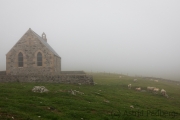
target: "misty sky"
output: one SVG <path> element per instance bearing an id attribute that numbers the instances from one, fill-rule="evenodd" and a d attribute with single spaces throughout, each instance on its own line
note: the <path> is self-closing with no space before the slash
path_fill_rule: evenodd
<path id="1" fill-rule="evenodd" d="M 99 72 L 110 72 L 121 73 L 131 75 L 135 75 L 159 77 L 177 80 L 180 80 L 180 0 L 0 0 L 0 70 L 6 70 L 6 54 L 23 35 L 30 28 L 41 36 L 44 31 L 47 37 L 47 41 L 62 58 L 62 70 L 79 70 Z"/>

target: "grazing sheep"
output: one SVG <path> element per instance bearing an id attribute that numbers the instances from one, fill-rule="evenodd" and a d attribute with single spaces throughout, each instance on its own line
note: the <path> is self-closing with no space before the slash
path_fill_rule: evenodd
<path id="1" fill-rule="evenodd" d="M 161 94 L 167 98 L 169 97 L 164 89 L 162 89 L 161 92 Z"/>
<path id="2" fill-rule="evenodd" d="M 135 88 L 136 91 L 141 91 L 141 90 L 140 86 L 139 88 Z"/>
<path id="3" fill-rule="evenodd" d="M 120 79 L 122 76 L 119 76 Z"/>
<path id="4" fill-rule="evenodd" d="M 161 89 L 161 93 L 164 97 L 166 95 L 166 91 L 163 89 Z"/>
<path id="5" fill-rule="evenodd" d="M 136 79 L 132 80 L 135 82 L 138 80 Z"/>
<path id="6" fill-rule="evenodd" d="M 154 92 L 158 92 L 159 90 L 159 88 L 154 88 L 153 90 Z"/>
<path id="7" fill-rule="evenodd" d="M 153 80 L 156 82 L 158 82 L 158 80 Z"/>
<path id="8" fill-rule="evenodd" d="M 149 91 L 152 91 L 156 88 L 154 87 L 147 87 L 148 92 Z"/>
<path id="9" fill-rule="evenodd" d="M 130 85 L 129 83 L 128 88 L 131 89 L 131 84 Z"/>

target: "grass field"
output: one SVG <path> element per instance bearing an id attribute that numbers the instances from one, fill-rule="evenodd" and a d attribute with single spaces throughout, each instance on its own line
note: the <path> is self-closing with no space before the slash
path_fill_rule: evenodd
<path id="1" fill-rule="evenodd" d="M 0 83 L 0 120 L 137 120 L 170 120 L 168 119 L 180 120 L 180 86 L 174 83 L 162 81 L 156 82 L 148 80 L 144 80 L 143 78 L 138 78 L 137 82 L 133 82 L 134 77 L 123 76 L 120 79 L 117 74 L 99 73 L 94 73 L 94 82 L 98 84 L 93 86 L 85 85 L 60 84 L 50 83 Z M 145 90 L 147 86 L 152 86 L 160 88 L 164 88 L 169 96 L 169 98 L 165 98 L 160 94 L 155 94 L 151 92 L 146 91 L 142 92 L 135 91 L 135 87 L 140 87 Z M 33 87 L 38 86 L 44 86 L 50 91 L 47 93 L 35 93 L 31 91 Z M 72 89 L 85 93 L 83 95 L 77 94 L 78 95 L 73 95 L 68 91 Z M 128 89 L 127 86 L 130 82 L 132 85 L 132 89 Z M 132 104 L 135 108 L 129 108 Z"/>

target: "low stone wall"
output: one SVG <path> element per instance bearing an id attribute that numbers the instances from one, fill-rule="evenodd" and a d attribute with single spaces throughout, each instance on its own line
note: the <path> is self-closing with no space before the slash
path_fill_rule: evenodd
<path id="1" fill-rule="evenodd" d="M 0 75 L 6 75 L 6 71 L 0 71 Z"/>
<path id="2" fill-rule="evenodd" d="M 41 75 L 0 75 L 0 82 L 43 82 L 56 83 L 60 83 L 77 84 L 85 84 L 94 85 L 93 78 L 93 76 L 87 75 L 86 74 L 82 75 L 83 74 L 79 75 L 75 74 L 77 75 L 52 75 L 54 76 L 47 75 L 49 76 Z"/>

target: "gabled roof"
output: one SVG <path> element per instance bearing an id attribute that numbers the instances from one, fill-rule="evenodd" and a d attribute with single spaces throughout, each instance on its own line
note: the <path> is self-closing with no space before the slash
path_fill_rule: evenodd
<path id="1" fill-rule="evenodd" d="M 60 58 L 61 58 L 54 50 L 45 40 L 32 30 L 31 29 L 30 27 L 29 29 L 25 34 L 29 32 L 33 33 L 43 45 L 47 48 L 55 55 Z M 7 54 L 13 49 L 11 47 L 11 49 Z M 17 42 L 14 46 L 19 42 L 18 40 Z M 23 34 L 23 36 L 24 36 L 24 35 Z M 22 38 L 22 37 L 21 36 L 21 38 Z M 20 38 L 20 40 L 21 40 L 21 39 Z"/>
<path id="2" fill-rule="evenodd" d="M 32 30 L 30 29 L 28 30 L 32 31 L 32 34 L 33 32 L 36 37 L 37 35 L 37 37 L 41 42 L 44 46 L 45 46 L 55 55 L 59 57 L 60 57 L 55 51 L 45 40 Z"/>

